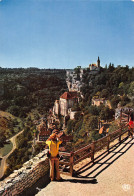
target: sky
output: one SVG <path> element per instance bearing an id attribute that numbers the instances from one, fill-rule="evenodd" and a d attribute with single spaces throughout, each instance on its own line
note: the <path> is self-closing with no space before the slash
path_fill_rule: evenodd
<path id="1" fill-rule="evenodd" d="M 99 55 L 100 58 L 101 66 L 109 65 L 110 62 L 117 66 L 117 65 L 134 67 L 134 1 L 128 0 L 118 0 L 114 1 L 106 0 L 105 1 L 99 0 L 45 0 L 0 0 L 0 67 L 6 68 L 33 67 L 43 68 L 72 69 L 78 66 L 85 67 L 92 63 L 96 63 Z"/>

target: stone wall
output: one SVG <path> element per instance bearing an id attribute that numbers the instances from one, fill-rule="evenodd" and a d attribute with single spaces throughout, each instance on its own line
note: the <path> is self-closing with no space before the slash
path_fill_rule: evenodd
<path id="1" fill-rule="evenodd" d="M 49 182 L 49 161 L 46 155 L 46 150 L 43 151 L 32 159 L 25 163 L 24 163 L 22 168 L 18 170 L 16 170 L 8 177 L 1 182 L 0 183 L 0 196 L 15 196 L 19 195 L 32 196 L 36 194 L 40 189 L 41 188 L 46 186 Z"/>

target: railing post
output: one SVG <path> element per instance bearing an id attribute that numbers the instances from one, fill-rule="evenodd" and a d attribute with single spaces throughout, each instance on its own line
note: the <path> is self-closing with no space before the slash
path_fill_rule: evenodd
<path id="1" fill-rule="evenodd" d="M 121 127 L 122 115 L 122 110 L 121 108 L 120 117 L 120 125 Z"/>
<path id="2" fill-rule="evenodd" d="M 110 140 L 110 136 L 108 134 L 107 139 L 107 150 L 109 154 L 109 152 Z"/>
<path id="3" fill-rule="evenodd" d="M 128 123 L 129 121 L 129 116 L 130 114 L 128 112 Z"/>
<path id="4" fill-rule="evenodd" d="M 72 177 L 73 175 L 73 152 L 71 152 L 70 161 L 70 173 Z"/>
<path id="5" fill-rule="evenodd" d="M 96 141 L 92 142 L 91 147 L 91 159 L 94 164 L 94 158 L 95 146 L 95 142 Z"/>
<path id="6" fill-rule="evenodd" d="M 119 142 L 121 145 L 121 138 L 122 128 L 121 126 L 119 137 Z"/>
<path id="7" fill-rule="evenodd" d="M 128 121 L 129 123 L 130 114 L 130 110 L 129 108 L 128 115 Z"/>
<path id="8" fill-rule="evenodd" d="M 128 138 L 130 135 L 130 128 L 128 128 Z"/>
<path id="9" fill-rule="evenodd" d="M 133 139 L 133 128 L 129 128 L 128 131 L 128 138 L 130 135 Z"/>

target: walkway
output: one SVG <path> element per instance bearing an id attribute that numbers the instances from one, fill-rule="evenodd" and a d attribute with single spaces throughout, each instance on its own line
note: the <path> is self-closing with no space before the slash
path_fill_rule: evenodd
<path id="1" fill-rule="evenodd" d="M 79 168 L 77 177 L 73 177 L 62 175 L 63 181 L 61 182 L 52 182 L 45 187 L 45 188 L 41 190 L 37 187 L 38 190 L 40 190 L 36 196 L 83 196 L 134 196 L 134 145 L 134 140 L 130 138 L 125 141 L 119 146 L 117 146 L 113 149 L 111 151 L 109 154 L 104 154 L 100 157 L 99 157 L 97 161 L 93 166 L 88 164 L 87 163 L 88 159 L 85 160 L 85 166 L 79 164 Z"/>
<path id="2" fill-rule="evenodd" d="M 5 169 L 6 169 L 6 161 L 7 159 L 10 155 L 16 148 L 16 141 L 15 141 L 17 136 L 21 134 L 24 130 L 23 130 L 17 134 L 10 139 L 10 140 L 13 144 L 13 148 L 12 149 L 8 154 L 3 157 L 2 158 L 0 168 L 0 179 L 3 177 Z"/>

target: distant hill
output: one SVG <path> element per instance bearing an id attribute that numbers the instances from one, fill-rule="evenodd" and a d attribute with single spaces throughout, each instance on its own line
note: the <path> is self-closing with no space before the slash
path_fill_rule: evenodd
<path id="1" fill-rule="evenodd" d="M 5 111 L 6 111 L 17 117 L 24 118 L 26 118 L 28 114 L 29 113 L 34 110 L 36 110 L 38 114 L 45 115 L 53 105 L 54 101 L 59 98 L 60 95 L 67 89 L 66 80 L 66 71 L 64 70 L 44 70 L 29 68 L 31 69 L 0 69 L 0 110 Z"/>

